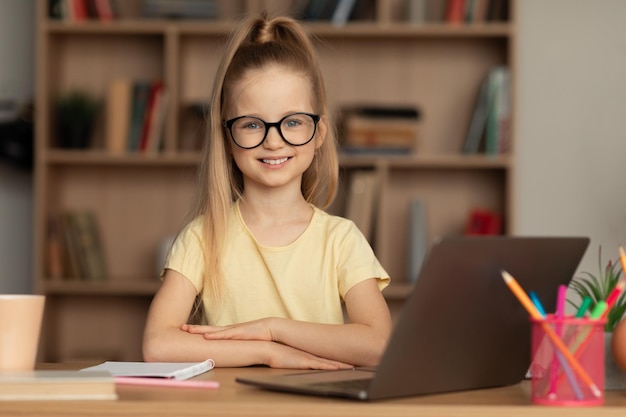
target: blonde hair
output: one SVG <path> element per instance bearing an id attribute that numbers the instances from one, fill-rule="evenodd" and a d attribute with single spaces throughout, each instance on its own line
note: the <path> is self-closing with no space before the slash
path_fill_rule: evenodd
<path id="1" fill-rule="evenodd" d="M 220 260 L 222 244 L 226 233 L 229 215 L 233 202 L 243 194 L 242 176 L 229 151 L 231 145 L 223 127 L 224 111 L 229 89 L 250 71 L 272 65 L 279 65 L 304 75 L 311 83 L 314 112 L 324 117 L 328 127 L 325 139 L 318 149 L 311 165 L 304 173 L 301 188 L 306 201 L 322 208 L 327 208 L 334 198 L 337 189 L 338 175 L 338 165 L 334 124 L 328 108 L 325 86 L 312 42 L 301 26 L 292 18 L 259 16 L 245 19 L 232 32 L 216 75 L 211 98 L 201 164 L 199 168 L 199 190 L 193 216 L 204 216 L 203 236 L 205 244 L 204 251 L 205 267 L 203 288 L 210 290 L 211 301 L 220 302 L 222 271 Z"/>

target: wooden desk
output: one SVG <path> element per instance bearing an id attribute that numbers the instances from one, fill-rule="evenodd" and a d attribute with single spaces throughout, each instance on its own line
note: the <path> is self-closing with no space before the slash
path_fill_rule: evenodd
<path id="1" fill-rule="evenodd" d="M 340 416 L 344 417 L 395 416 L 440 416 L 496 417 L 509 416 L 559 416 L 567 414 L 568 417 L 611 416 L 623 417 L 626 412 L 626 392 L 609 391 L 606 395 L 606 404 L 601 407 L 587 408 L 581 407 L 564 410 L 558 407 L 537 406 L 530 403 L 529 382 L 508 387 L 362 403 L 348 400 L 314 397 L 266 391 L 236 383 L 233 379 L 237 376 L 259 373 L 283 373 L 287 371 L 262 368 L 232 369 L 224 368 L 213 370 L 196 378 L 218 380 L 221 384 L 220 389 L 208 390 L 181 388 L 118 386 L 119 400 L 110 401 L 0 402 L 0 416 L 56 416 L 60 417 L 83 416 L 131 416 L 135 417 L 174 416 L 180 417 L 187 416 Z"/>

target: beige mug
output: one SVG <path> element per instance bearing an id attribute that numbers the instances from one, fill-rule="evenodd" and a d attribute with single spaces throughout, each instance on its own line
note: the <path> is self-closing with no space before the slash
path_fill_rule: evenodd
<path id="1" fill-rule="evenodd" d="M 33 370 L 35 365 L 45 301 L 44 295 L 0 294 L 0 371 L 12 371 Z"/>

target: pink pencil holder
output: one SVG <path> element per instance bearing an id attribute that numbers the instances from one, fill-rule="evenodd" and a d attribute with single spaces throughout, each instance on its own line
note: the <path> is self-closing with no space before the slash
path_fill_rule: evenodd
<path id="1" fill-rule="evenodd" d="M 604 404 L 604 358 L 605 354 L 604 339 L 604 326 L 607 320 L 597 320 L 569 318 L 558 319 L 549 314 L 544 320 L 531 319 L 532 342 L 531 389 L 531 400 L 537 404 L 559 406 L 588 406 Z M 565 354 L 554 341 L 554 336 L 558 337 L 571 355 Z"/>

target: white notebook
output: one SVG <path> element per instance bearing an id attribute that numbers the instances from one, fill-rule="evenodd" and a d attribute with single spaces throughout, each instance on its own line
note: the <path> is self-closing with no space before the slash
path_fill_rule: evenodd
<path id="1" fill-rule="evenodd" d="M 201 362 L 127 362 L 107 361 L 98 365 L 82 369 L 81 371 L 107 371 L 115 377 L 121 376 L 128 377 L 143 377 L 164 378 L 180 380 L 188 379 L 208 371 L 214 368 L 215 364 L 211 358 Z"/>

